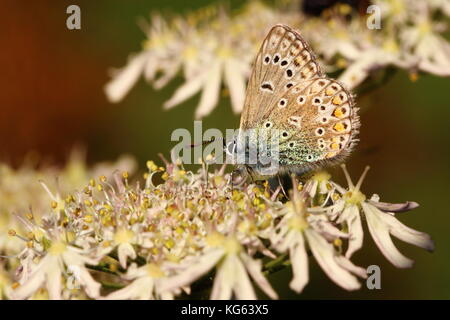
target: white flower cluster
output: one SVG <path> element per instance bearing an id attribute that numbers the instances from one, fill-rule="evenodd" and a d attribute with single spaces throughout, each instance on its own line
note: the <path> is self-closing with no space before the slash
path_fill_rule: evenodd
<path id="1" fill-rule="evenodd" d="M 5 163 L 0 163 L 0 252 L 4 255 L 10 255 L 17 251 L 21 244 L 17 239 L 11 239 L 7 234 L 9 229 L 13 228 L 19 231 L 24 231 L 21 224 L 15 219 L 14 214 L 21 213 L 25 215 L 34 215 L 40 218 L 39 214 L 44 213 L 49 206 L 48 199 L 48 187 L 58 189 L 61 194 L 66 194 L 85 185 L 91 176 L 104 175 L 110 179 L 114 171 L 118 170 L 133 173 L 137 167 L 136 160 L 129 155 L 123 155 L 115 162 L 98 163 L 90 168 L 86 163 L 86 155 L 82 149 L 73 149 L 67 162 L 62 166 L 40 165 L 37 156 L 28 156 L 20 167 L 15 168 Z M 41 184 L 41 180 L 47 182 L 44 189 Z"/>
<path id="2" fill-rule="evenodd" d="M 24 241 L 16 258 L 11 258 L 4 266 L 1 277 L 10 279 L 10 284 L 1 287 L 5 296 L 11 299 L 171 299 L 179 295 L 198 294 L 200 290 L 206 291 L 212 299 L 257 299 L 252 281 L 269 297 L 275 300 L 278 296 L 267 279 L 267 275 L 290 263 L 294 274 L 289 286 L 299 294 L 308 282 L 308 250 L 325 272 L 336 284 L 347 290 L 355 290 L 361 287 L 357 277 L 366 278 L 366 270 L 355 265 L 349 260 L 354 252 L 361 249 L 363 237 L 362 220 L 366 220 L 371 236 L 385 257 L 399 268 L 411 267 L 412 261 L 398 252 L 391 239 L 392 235 L 404 241 L 429 250 L 433 250 L 433 243 L 427 234 L 410 229 L 396 219 L 395 212 L 416 208 L 417 203 L 390 204 L 380 202 L 377 195 L 367 199 L 360 189 L 367 169 L 356 185 L 352 183 L 344 166 L 349 186 L 344 188 L 330 180 L 330 175 L 322 170 L 303 182 L 293 179 L 294 186 L 288 199 L 279 188 L 271 190 L 267 182 L 260 185 L 248 184 L 232 188 L 224 166 L 211 171 L 205 163 L 197 173 L 184 170 L 182 164 L 166 163 L 165 169 L 149 161 L 144 185 L 129 182 L 128 173 L 116 174 L 113 181 L 103 176 L 96 180 L 91 180 L 82 190 L 63 195 L 53 195 L 49 210 L 37 219 L 34 215 L 18 216 L 25 226 L 26 232 L 9 231 L 10 236 Z"/>
<path id="3" fill-rule="evenodd" d="M 217 104 L 222 91 L 229 95 L 233 111 L 239 114 L 243 106 L 246 82 L 250 74 L 252 62 L 265 35 L 272 26 L 278 23 L 286 24 L 298 30 L 318 55 L 327 72 L 333 72 L 350 90 L 355 88 L 377 71 L 389 67 L 406 69 L 414 81 L 420 71 L 442 76 L 450 76 L 450 43 L 441 35 L 446 30 L 450 9 L 450 0 L 417 1 L 413 0 L 373 0 L 380 13 L 380 29 L 368 28 L 368 19 L 372 19 L 371 14 L 359 15 L 344 4 L 326 11 L 319 17 L 312 17 L 302 13 L 300 2 L 295 0 L 277 2 L 276 6 L 268 6 L 259 1 L 251 1 L 235 14 L 214 6 L 208 7 L 184 16 L 178 16 L 169 20 L 155 13 L 151 18 L 150 25 L 142 24 L 147 37 L 142 51 L 131 56 L 126 66 L 114 73 L 113 78 L 105 87 L 106 93 L 111 102 L 120 101 L 142 75 L 156 89 L 160 89 L 181 72 L 185 81 L 164 105 L 166 109 L 176 106 L 197 93 L 202 92 L 196 111 L 196 118 L 201 118 L 210 113 Z M 222 83 L 226 89 L 221 91 Z"/>

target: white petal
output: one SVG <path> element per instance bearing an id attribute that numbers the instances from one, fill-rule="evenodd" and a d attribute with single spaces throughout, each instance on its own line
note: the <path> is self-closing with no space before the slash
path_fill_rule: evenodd
<path id="1" fill-rule="evenodd" d="M 144 76 L 147 81 L 152 82 L 154 79 L 158 68 L 158 64 L 159 60 L 155 57 L 157 56 L 151 55 L 149 52 L 148 57 L 145 63 L 144 70 Z"/>
<path id="2" fill-rule="evenodd" d="M 246 268 L 249 273 L 258 286 L 272 299 L 278 299 L 277 293 L 275 292 L 270 284 L 261 271 L 262 267 L 261 261 L 252 259 L 252 258 L 244 253 L 243 252 L 240 256 L 245 265 Z"/>
<path id="3" fill-rule="evenodd" d="M 160 291 L 170 291 L 190 284 L 206 273 L 213 268 L 224 254 L 223 250 L 219 249 L 211 250 L 200 257 L 195 263 L 179 274 L 175 276 L 169 278 L 160 286 Z"/>
<path id="4" fill-rule="evenodd" d="M 230 279 L 230 274 L 232 277 L 234 273 L 234 265 L 228 263 L 230 258 L 226 258 L 220 265 L 216 273 L 210 298 L 212 300 L 229 300 L 232 296 L 232 291 L 234 283 L 234 278 Z"/>
<path id="5" fill-rule="evenodd" d="M 23 283 L 11 293 L 12 299 L 25 299 L 29 297 L 37 291 L 42 285 L 46 279 L 46 275 L 45 271 L 48 267 L 53 265 L 57 263 L 57 259 L 54 256 L 46 255 L 34 269 L 32 273 L 28 276 L 27 280 Z"/>
<path id="6" fill-rule="evenodd" d="M 315 197 L 317 191 L 318 185 L 318 181 L 315 179 L 313 179 L 310 188 L 310 197 L 313 198 Z"/>
<path id="7" fill-rule="evenodd" d="M 375 211 L 384 221 L 389 227 L 390 233 L 401 240 L 406 242 L 420 247 L 430 251 L 434 250 L 434 244 L 431 238 L 428 234 L 410 228 L 403 224 L 393 216 L 385 213 L 381 211 L 375 207 L 371 207 L 373 213 Z"/>
<path id="8" fill-rule="evenodd" d="M 355 290 L 360 288 L 360 284 L 356 278 L 338 264 L 335 258 L 336 253 L 332 244 L 328 243 L 325 239 L 312 229 L 308 229 L 304 231 L 309 244 L 309 246 L 315 258 L 321 267 L 331 280 L 346 290 Z"/>
<path id="9" fill-rule="evenodd" d="M 364 211 L 368 226 L 370 232 L 372 237 L 380 250 L 387 259 L 394 265 L 399 268 L 410 268 L 413 264 L 413 260 L 409 259 L 402 255 L 394 245 L 390 236 L 389 231 L 389 227 L 374 210 L 371 209 L 375 207 L 373 207 L 363 201 L 362 206 Z"/>
<path id="10" fill-rule="evenodd" d="M 371 67 L 374 63 L 374 58 L 375 54 L 370 54 L 373 52 L 367 52 L 361 55 L 358 60 L 357 60 L 347 67 L 345 71 L 339 76 L 338 80 L 346 85 L 346 88 L 350 89 L 354 88 L 364 81 L 368 74 Z M 375 61 L 379 65 L 383 65 L 384 61 Z"/>
<path id="11" fill-rule="evenodd" d="M 355 265 L 348 259 L 342 256 L 336 256 L 336 260 L 340 266 L 354 274 L 362 278 L 367 278 L 367 270 L 361 267 Z"/>
<path id="12" fill-rule="evenodd" d="M 337 40 L 339 41 L 338 45 L 338 49 L 339 53 L 343 55 L 345 57 L 350 60 L 357 60 L 360 55 L 361 55 L 361 51 L 358 49 L 356 45 L 349 41 L 347 41 Z"/>
<path id="13" fill-rule="evenodd" d="M 172 300 L 174 299 L 174 295 L 172 293 L 168 292 L 164 292 L 160 294 L 160 299 L 163 300 Z"/>
<path id="14" fill-rule="evenodd" d="M 148 300 L 153 298 L 152 292 L 154 285 L 154 281 L 149 277 L 142 277 L 144 278 L 139 278 L 135 280 L 130 284 L 122 289 L 115 291 L 104 298 L 108 300 L 124 300 L 133 299 Z"/>
<path id="15" fill-rule="evenodd" d="M 361 249 L 363 242 L 363 236 L 364 236 L 362 224 L 359 211 L 356 205 L 352 205 L 344 210 L 348 210 L 348 218 L 347 222 L 350 236 L 348 248 L 345 255 L 349 259 L 357 250 Z"/>
<path id="16" fill-rule="evenodd" d="M 322 216 L 315 216 L 311 215 L 310 217 L 309 215 L 308 221 L 313 227 L 313 228 L 329 241 L 331 241 L 335 239 L 336 238 L 348 238 L 349 234 L 343 232 L 338 229 L 332 225 L 329 221 L 322 219 Z"/>
<path id="17" fill-rule="evenodd" d="M 299 234 L 296 245 L 290 248 L 290 257 L 292 265 L 293 278 L 289 284 L 291 289 L 298 293 L 300 293 L 309 281 L 309 275 L 308 256 L 306 251 L 305 246 L 303 235 Z"/>
<path id="18" fill-rule="evenodd" d="M 147 53 L 143 52 L 131 58 L 126 66 L 122 69 L 117 72 L 112 80 L 106 84 L 105 88 L 105 92 L 109 101 L 114 102 L 120 102 L 127 93 L 136 82 L 141 74 L 143 70 L 145 62 L 147 58 Z"/>
<path id="19" fill-rule="evenodd" d="M 198 119 L 203 117 L 209 114 L 218 103 L 220 91 L 221 77 L 222 66 L 221 62 L 216 62 L 209 71 L 199 104 L 196 109 L 195 116 Z"/>
<path id="20" fill-rule="evenodd" d="M 291 242 L 297 237 L 296 231 L 290 231 L 286 232 L 281 232 L 276 235 L 271 241 L 272 241 L 272 245 L 275 247 L 278 252 L 283 253 L 287 251 L 289 247 Z"/>
<path id="21" fill-rule="evenodd" d="M 62 290 L 61 277 L 61 270 L 60 265 L 61 261 L 55 261 L 57 262 L 48 267 L 48 268 L 46 272 L 47 281 L 46 279 L 47 284 L 47 288 L 50 300 L 60 300 L 62 299 L 61 294 Z"/>
<path id="22" fill-rule="evenodd" d="M 419 64 L 419 68 L 424 71 L 443 77 L 446 77 L 450 75 L 450 66 L 448 65 L 442 64 L 444 65 L 438 65 L 434 63 L 432 63 L 428 60 L 421 60 Z"/>
<path id="23" fill-rule="evenodd" d="M 233 290 L 238 300 L 256 300 L 257 298 L 251 282 L 246 270 L 244 266 L 240 260 L 236 255 L 230 255 L 228 259 L 229 259 L 229 264 L 234 264 L 234 272 L 231 274 L 232 270 L 227 271 L 230 277 L 234 278 L 234 286 Z"/>
<path id="24" fill-rule="evenodd" d="M 170 99 L 164 103 L 164 109 L 170 109 L 177 105 L 186 100 L 201 90 L 202 86 L 205 84 L 207 73 L 206 72 L 199 74 L 195 77 L 186 80 L 186 82 L 182 86 L 178 88 Z"/>
<path id="25" fill-rule="evenodd" d="M 132 245 L 128 243 L 123 243 L 118 246 L 118 256 L 120 264 L 123 268 L 126 268 L 127 264 L 127 260 L 129 256 L 131 259 L 135 259 L 136 258 L 136 254 Z"/>
<path id="26" fill-rule="evenodd" d="M 243 106 L 245 97 L 245 93 L 246 83 L 245 76 L 240 63 L 230 58 L 225 64 L 224 71 L 225 81 L 230 93 L 232 108 L 235 113 L 241 113 Z"/>
<path id="27" fill-rule="evenodd" d="M 101 284 L 94 280 L 90 273 L 88 272 L 86 268 L 80 268 L 80 270 L 78 274 L 78 278 L 79 284 L 83 286 L 85 291 L 88 296 L 92 298 L 96 298 L 100 296 L 100 292 Z"/>
<path id="28" fill-rule="evenodd" d="M 163 74 L 157 79 L 154 82 L 154 87 L 157 91 L 158 90 L 165 86 L 168 82 L 176 76 L 180 67 L 180 63 L 173 63 L 165 69 Z"/>
<path id="29" fill-rule="evenodd" d="M 74 248 L 76 247 L 69 246 L 65 253 L 64 253 L 62 257 L 64 262 L 67 266 L 82 266 L 86 264 L 95 265 L 99 262 L 100 258 L 93 259 L 89 257 L 79 254 L 81 253 L 78 253 L 83 251 L 78 248 Z"/>

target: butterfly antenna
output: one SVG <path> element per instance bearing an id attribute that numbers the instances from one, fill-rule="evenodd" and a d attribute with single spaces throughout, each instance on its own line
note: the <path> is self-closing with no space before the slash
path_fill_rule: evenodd
<path id="1" fill-rule="evenodd" d="M 217 140 L 222 140 L 225 144 L 225 139 L 224 141 L 223 137 L 217 138 L 214 137 L 209 140 L 205 141 L 204 141 L 200 143 L 187 145 L 185 148 L 195 148 L 201 146 L 210 145 L 208 144 L 212 143 Z"/>

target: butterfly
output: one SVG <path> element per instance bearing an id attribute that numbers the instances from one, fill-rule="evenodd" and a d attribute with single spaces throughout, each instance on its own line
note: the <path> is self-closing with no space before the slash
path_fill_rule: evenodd
<path id="1" fill-rule="evenodd" d="M 252 73 L 249 79 L 245 101 L 240 123 L 239 135 L 233 141 L 234 148 L 232 152 L 236 153 L 236 146 L 242 139 L 242 132 L 255 131 L 260 135 L 273 136 L 272 132 L 278 132 L 276 170 L 267 170 L 267 165 L 258 162 L 238 164 L 239 175 L 250 175 L 253 180 L 267 179 L 276 175 L 288 173 L 302 174 L 311 170 L 338 163 L 347 157 L 357 142 L 356 137 L 359 131 L 360 123 L 352 94 L 339 82 L 326 76 L 322 70 L 312 50 L 298 32 L 285 25 L 274 25 L 263 42 L 254 62 Z M 248 145 L 243 150 L 248 157 Z"/>

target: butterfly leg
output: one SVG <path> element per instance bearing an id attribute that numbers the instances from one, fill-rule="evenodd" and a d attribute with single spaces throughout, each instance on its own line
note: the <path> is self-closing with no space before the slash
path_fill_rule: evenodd
<path id="1" fill-rule="evenodd" d="M 238 168 L 234 170 L 233 170 L 230 175 L 230 181 L 232 189 L 233 192 L 235 186 L 238 187 L 239 187 L 244 183 L 245 183 L 247 176 L 248 173 L 243 170 L 243 168 Z"/>
<path id="2" fill-rule="evenodd" d="M 255 183 L 255 180 L 253 175 L 252 172 L 251 168 L 249 166 L 245 166 L 247 176 L 249 176 L 251 180 L 252 183 Z"/>
<path id="3" fill-rule="evenodd" d="M 289 198 L 283 186 L 283 184 L 281 180 L 281 178 L 279 174 L 277 174 L 278 182 L 279 182 L 279 186 L 280 186 L 283 193 L 286 198 L 286 199 L 290 199 Z"/>

